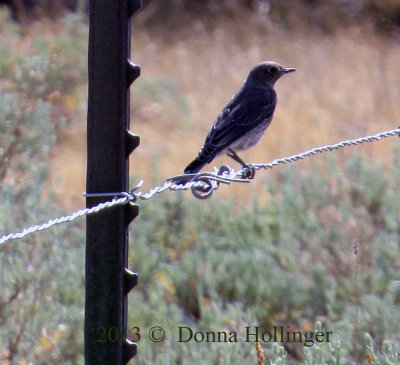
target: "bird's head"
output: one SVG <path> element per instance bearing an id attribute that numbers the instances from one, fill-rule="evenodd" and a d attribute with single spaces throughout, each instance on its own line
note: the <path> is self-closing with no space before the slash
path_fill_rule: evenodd
<path id="1" fill-rule="evenodd" d="M 260 84 L 265 84 L 272 85 L 283 75 L 295 71 L 295 68 L 285 68 L 275 62 L 271 61 L 266 61 L 256 65 L 250 72 L 246 81 L 249 82 L 254 82 Z"/>

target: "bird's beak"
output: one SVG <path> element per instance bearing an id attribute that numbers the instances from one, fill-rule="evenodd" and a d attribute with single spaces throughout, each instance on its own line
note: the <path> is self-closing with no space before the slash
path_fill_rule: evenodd
<path id="1" fill-rule="evenodd" d="M 284 71 L 284 73 L 288 73 L 296 71 L 294 68 L 285 68 Z"/>

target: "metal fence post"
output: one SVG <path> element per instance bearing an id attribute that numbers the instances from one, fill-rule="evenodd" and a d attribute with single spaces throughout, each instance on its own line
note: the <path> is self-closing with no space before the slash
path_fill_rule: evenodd
<path id="1" fill-rule="evenodd" d="M 88 65 L 89 77 L 88 108 L 88 121 L 87 193 L 104 193 L 128 191 L 128 165 L 129 155 L 139 144 L 139 137 L 129 131 L 129 86 L 140 73 L 140 67 L 129 61 L 130 51 L 130 16 L 141 7 L 141 0 L 90 0 L 89 18 L 90 16 Z M 128 253 L 128 226 L 138 213 L 138 206 L 129 204 L 122 206 L 118 206 L 87 217 L 86 256 L 85 351 L 85 365 L 112 365 L 126 364 L 136 353 L 136 345 L 126 338 L 127 318 L 127 294 L 136 284 L 137 278 L 136 274 L 127 269 Z M 111 198 L 109 197 L 87 197 L 87 208 Z"/>

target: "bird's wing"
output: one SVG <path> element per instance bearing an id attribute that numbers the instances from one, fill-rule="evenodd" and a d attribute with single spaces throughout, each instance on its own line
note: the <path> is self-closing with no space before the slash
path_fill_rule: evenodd
<path id="1" fill-rule="evenodd" d="M 254 89 L 247 90 L 242 89 L 235 96 L 226 106 L 216 120 L 206 139 L 205 143 L 197 158 L 202 161 L 211 160 L 222 150 L 226 148 L 245 134 L 257 126 L 266 119 L 272 118 L 276 104 L 276 93 L 272 88 Z"/>

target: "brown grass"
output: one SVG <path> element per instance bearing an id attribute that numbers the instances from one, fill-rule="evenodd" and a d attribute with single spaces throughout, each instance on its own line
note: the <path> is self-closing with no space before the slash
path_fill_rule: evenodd
<path id="1" fill-rule="evenodd" d="M 136 181 L 142 177 L 145 181 L 145 190 L 167 177 L 179 174 L 198 152 L 211 125 L 221 109 L 241 85 L 251 67 L 262 60 L 274 60 L 285 66 L 295 67 L 297 72 L 286 76 L 277 83 L 279 102 L 273 122 L 260 144 L 253 150 L 243 153 L 242 157 L 248 162 L 262 162 L 289 155 L 317 146 L 394 128 L 400 124 L 400 46 L 397 41 L 377 35 L 368 29 L 356 27 L 328 35 L 304 27 L 290 32 L 247 14 L 240 22 L 223 21 L 213 32 L 198 24 L 177 35 L 155 37 L 140 29 L 133 28 L 132 59 L 142 65 L 142 76 L 132 85 L 132 130 L 141 135 L 142 144 L 133 154 L 131 171 Z M 85 117 L 83 109 L 55 152 L 53 167 L 63 178 L 60 185 L 64 202 L 79 207 L 83 202 L 80 193 L 84 191 L 85 159 L 84 153 Z M 261 193 L 265 197 L 265 186 L 273 172 L 260 171 L 250 186 L 236 186 L 220 189 L 224 196 L 237 197 L 240 202 L 250 201 L 250 195 Z M 338 153 L 345 159 L 352 154 L 363 152 L 372 159 L 385 163 L 391 160 L 393 140 L 350 149 Z M 147 81 L 166 79 L 176 87 L 176 92 L 168 94 L 158 101 L 145 96 L 142 91 Z M 211 166 L 219 166 L 224 163 L 236 168 L 237 164 L 226 158 L 218 158 Z M 188 112 L 182 112 L 178 106 L 182 100 L 188 107 Z M 307 168 L 306 161 L 299 164 Z"/>

